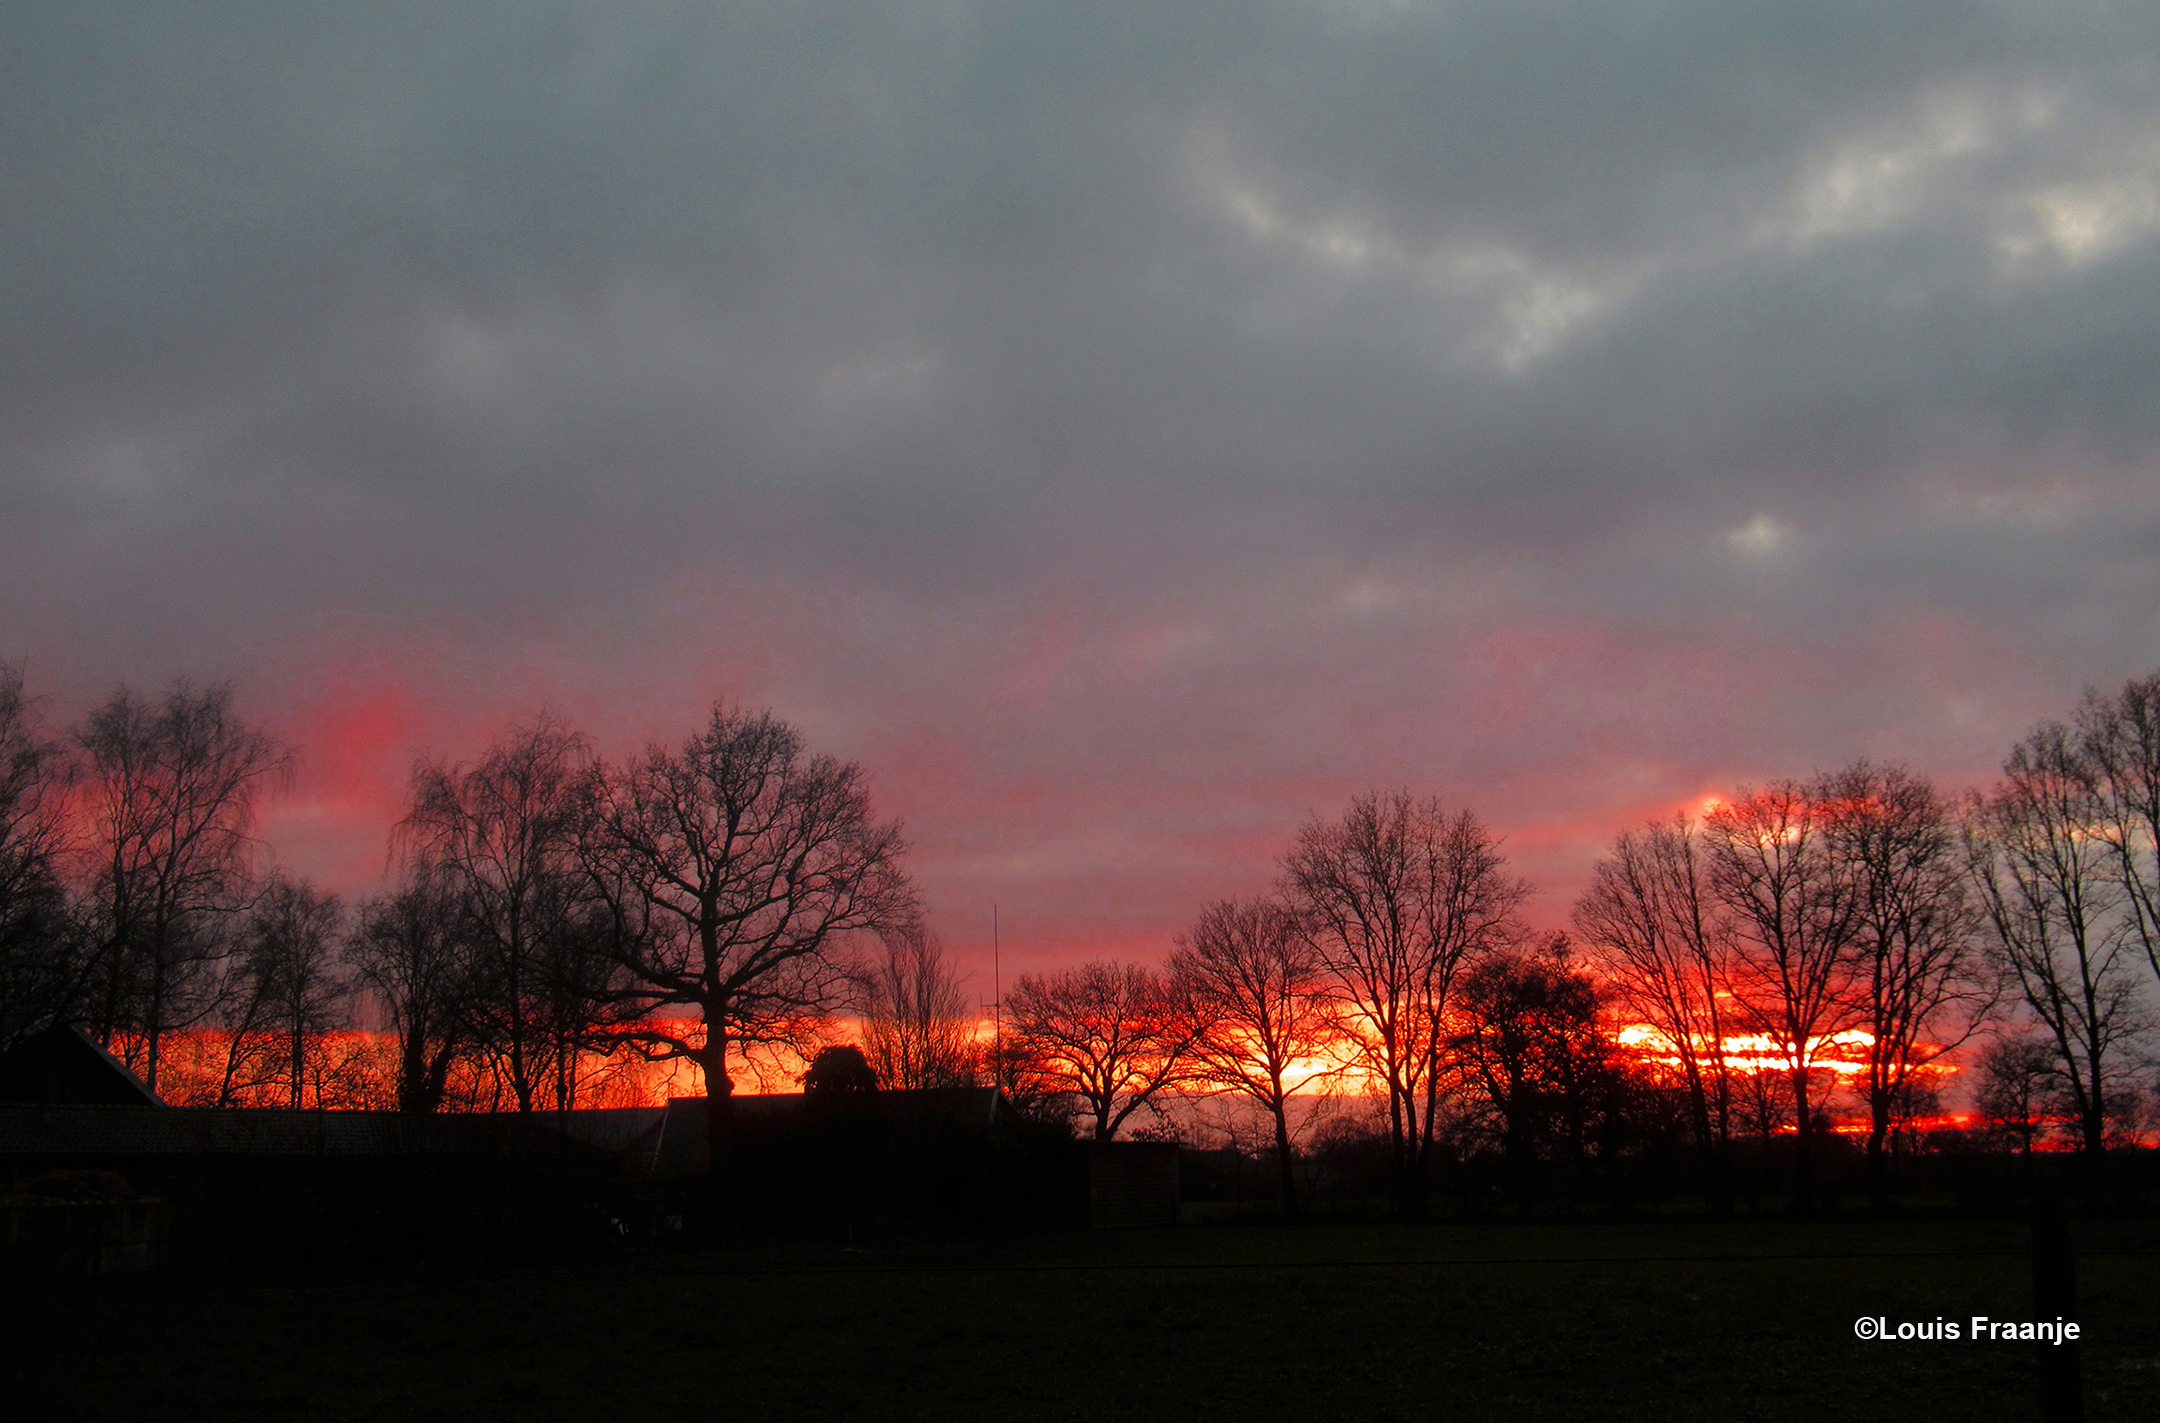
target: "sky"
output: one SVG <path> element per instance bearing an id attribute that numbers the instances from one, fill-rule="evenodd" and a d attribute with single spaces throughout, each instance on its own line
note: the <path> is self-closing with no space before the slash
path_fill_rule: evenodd
<path id="1" fill-rule="evenodd" d="M 4 6 L 0 66 L 0 647 L 61 726 L 117 687 L 234 681 L 242 710 L 300 748 L 299 780 L 261 827 L 277 859 L 353 895 L 378 887 L 414 758 L 464 759 L 543 710 L 585 730 L 610 759 L 693 733 L 716 700 L 772 710 L 871 774 L 878 811 L 902 819 L 932 922 L 986 991 L 993 903 L 1009 976 L 1104 955 L 1159 956 L 1208 900 L 1264 891 L 1298 827 L 1366 790 L 1404 788 L 1477 812 L 1536 891 L 1526 915 L 1554 928 L 1616 831 L 1744 786 L 1872 757 L 1976 787 L 2031 724 L 2160 663 L 2160 7 L 2110 3 L 1179 3 L 519 4 Z"/>

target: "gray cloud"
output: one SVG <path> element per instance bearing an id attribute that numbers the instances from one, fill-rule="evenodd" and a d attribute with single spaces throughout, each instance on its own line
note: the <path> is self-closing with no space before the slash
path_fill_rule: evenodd
<path id="1" fill-rule="evenodd" d="M 1740 780 L 1876 753 L 1971 780 L 2031 718 L 2158 661 L 2160 254 L 2160 16 L 2125 6 L 1421 5 L 1342 2 L 1258 6 L 543 7 L 25 9 L 0 64 L 0 497 L 4 647 L 82 699 L 118 679 L 233 675 L 307 726 L 393 686 L 411 705 L 373 767 L 390 797 L 412 742 L 448 747 L 550 699 L 623 744 L 679 726 L 716 693 L 770 701 L 875 768 L 916 825 L 926 876 L 952 902 L 1032 895 L 1070 944 L 1168 932 L 1198 897 L 1254 886 L 1295 820 L 1374 780 L 1444 784 L 1506 825 L 1557 895 L 1622 819 Z M 380 833 L 362 796 L 349 841 Z M 318 805 L 311 844 L 343 834 Z"/>

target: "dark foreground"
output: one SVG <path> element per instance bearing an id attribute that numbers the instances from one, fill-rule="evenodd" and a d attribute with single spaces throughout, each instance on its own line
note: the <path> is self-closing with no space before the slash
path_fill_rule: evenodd
<path id="1" fill-rule="evenodd" d="M 1905 1224 L 1225 1227 L 947 1244 L 649 1249 L 548 1268 L 369 1269 L 8 1287 L 1 1299 L 16 1417 L 402 1419 L 682 1417 L 761 1419 L 1717 1419 L 2036 1418 L 2034 1344 L 1858 1341 L 1853 1320 L 2030 1319 L 2031 1279 L 2023 1225 L 1940 1221 Z M 2160 1418 L 2160 1329 L 2153 1224 L 2103 1221 L 2076 1228 L 2087 1419 Z"/>

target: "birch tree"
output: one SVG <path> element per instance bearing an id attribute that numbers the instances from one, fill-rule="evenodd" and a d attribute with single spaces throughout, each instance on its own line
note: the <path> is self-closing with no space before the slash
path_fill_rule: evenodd
<path id="1" fill-rule="evenodd" d="M 65 887 L 67 838 L 65 793 L 69 769 L 66 748 L 40 725 L 19 668 L 0 664 L 0 1050 L 76 1010 L 80 1002 L 85 972 L 81 940 Z"/>
<path id="2" fill-rule="evenodd" d="M 973 1018 L 962 983 L 951 969 L 938 936 L 921 925 L 907 925 L 885 936 L 880 953 L 866 972 L 860 991 L 868 1061 L 883 1082 L 890 1088 L 919 1089 L 966 1085 L 973 1081 L 977 1056 Z"/>
<path id="3" fill-rule="evenodd" d="M 229 683 L 198 691 L 182 682 L 154 706 L 123 687 L 87 718 L 74 737 L 84 757 L 92 944 L 95 960 L 88 1010 L 97 1036 L 109 1047 L 117 1046 L 156 1091 L 164 1036 L 202 1021 L 215 1007 L 214 970 L 229 940 L 226 927 L 249 904 L 254 815 L 260 795 L 290 775 L 294 756 L 271 736 L 237 717 Z"/>

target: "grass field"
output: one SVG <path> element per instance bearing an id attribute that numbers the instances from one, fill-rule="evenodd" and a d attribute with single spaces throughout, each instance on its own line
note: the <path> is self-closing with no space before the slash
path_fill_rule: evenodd
<path id="1" fill-rule="evenodd" d="M 1 1298 L 14 1366 L 8 1394 L 38 1404 L 20 1418 L 586 1419 L 1578 1419 L 2035 1419 L 2034 1344 L 1860 1342 L 1853 1319 L 2029 1318 L 2030 1268 L 2020 1224 L 1914 1223 L 1220 1227 L 1008 1240 L 842 1246 L 648 1249 L 551 1269 L 342 1270 L 333 1278 L 180 1278 L 11 1289 Z M 2086 1223 L 2076 1230 L 2087 1418 L 2160 1418 L 2160 1316 L 2152 1223 Z"/>

